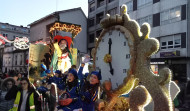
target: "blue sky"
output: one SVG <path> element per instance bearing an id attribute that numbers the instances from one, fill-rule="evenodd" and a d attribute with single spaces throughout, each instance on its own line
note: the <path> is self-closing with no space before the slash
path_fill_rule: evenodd
<path id="1" fill-rule="evenodd" d="M 7 23 L 20 26 L 21 25 L 26 26 L 31 23 L 53 12 L 57 11 L 70 9 L 74 8 L 81 7 L 84 12 L 86 15 L 87 17 L 88 9 L 88 0 L 1 0 L 0 17 L 0 22 Z"/>

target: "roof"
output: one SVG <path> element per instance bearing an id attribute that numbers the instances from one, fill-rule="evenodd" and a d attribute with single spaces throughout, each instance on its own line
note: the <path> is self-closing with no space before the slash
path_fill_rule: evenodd
<path id="1" fill-rule="evenodd" d="M 44 20 L 50 17 L 52 17 L 56 15 L 58 12 L 58 14 L 63 13 L 74 11 L 80 10 L 85 17 L 87 18 L 82 9 L 80 8 L 82 7 L 78 7 L 78 8 L 69 9 L 67 10 L 57 11 L 50 14 L 40 19 L 33 22 L 33 23 L 27 25 L 29 26 L 39 23 L 39 22 Z"/>

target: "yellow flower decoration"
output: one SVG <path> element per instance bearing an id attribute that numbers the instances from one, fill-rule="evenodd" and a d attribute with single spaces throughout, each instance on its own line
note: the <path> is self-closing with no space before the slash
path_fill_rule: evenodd
<path id="1" fill-rule="evenodd" d="M 111 62 L 112 60 L 112 56 L 110 54 L 106 54 L 104 57 L 104 62 L 107 63 Z"/>

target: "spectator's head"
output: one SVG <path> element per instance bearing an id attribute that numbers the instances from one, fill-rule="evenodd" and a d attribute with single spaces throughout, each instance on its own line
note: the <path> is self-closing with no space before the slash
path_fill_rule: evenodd
<path id="1" fill-rule="evenodd" d="M 22 78 L 22 74 L 20 72 L 18 75 L 18 78 Z"/>
<path id="2" fill-rule="evenodd" d="M 22 90 L 28 90 L 30 87 L 30 83 L 28 78 L 24 77 L 22 78 L 21 79 L 21 84 L 20 82 Z"/>
<path id="3" fill-rule="evenodd" d="M 78 79 L 77 72 L 75 69 L 70 69 L 72 70 L 69 70 L 67 78 L 68 82 L 72 82 L 76 79 Z"/>
<path id="4" fill-rule="evenodd" d="M 112 86 L 111 81 L 108 80 L 104 81 L 103 86 L 103 87 L 106 91 L 110 91 L 112 88 Z"/>
<path id="5" fill-rule="evenodd" d="M 101 73 L 97 71 L 93 71 L 92 70 L 91 75 L 89 80 L 90 84 L 94 85 L 99 83 L 102 78 L 101 75 Z"/>
<path id="6" fill-rule="evenodd" d="M 7 88 L 8 90 L 12 88 L 13 84 L 13 82 L 11 81 L 7 81 L 6 86 L 7 84 Z"/>
<path id="7" fill-rule="evenodd" d="M 55 76 L 58 77 L 59 77 L 60 74 L 61 76 L 61 71 L 60 70 L 56 70 L 55 72 Z"/>
<path id="8" fill-rule="evenodd" d="M 76 70 L 77 66 L 76 68 L 76 65 L 72 65 L 71 68 Z"/>
<path id="9" fill-rule="evenodd" d="M 15 80 L 13 78 L 10 77 L 6 78 L 2 83 L 2 87 L 1 85 L 2 89 L 3 90 L 7 90 L 11 89 L 14 84 L 15 84 Z"/>

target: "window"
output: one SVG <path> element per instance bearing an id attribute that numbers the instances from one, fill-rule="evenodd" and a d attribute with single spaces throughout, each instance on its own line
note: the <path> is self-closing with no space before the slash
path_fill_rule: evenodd
<path id="1" fill-rule="evenodd" d="M 1 25 L 1 28 L 5 29 L 7 27 L 5 25 Z"/>
<path id="2" fill-rule="evenodd" d="M 181 39 L 176 39 L 174 42 L 174 48 L 182 47 L 181 46 Z"/>
<path id="3" fill-rule="evenodd" d="M 97 31 L 96 32 L 96 37 L 98 38 L 100 35 L 102 31 L 103 30 L 99 30 Z"/>
<path id="4" fill-rule="evenodd" d="M 150 24 L 151 27 L 152 25 L 152 15 L 151 15 L 138 19 L 137 18 L 137 22 L 140 24 L 138 25 L 141 25 L 146 22 Z"/>
<path id="5" fill-rule="evenodd" d="M 89 35 L 89 43 L 94 43 L 94 36 L 95 38 L 94 34 L 95 33 Z"/>
<path id="6" fill-rule="evenodd" d="M 141 7 L 151 4 L 153 0 L 138 0 L 137 3 L 138 8 Z"/>
<path id="7" fill-rule="evenodd" d="M 89 5 L 91 6 L 88 8 L 90 8 L 90 12 L 94 11 L 95 9 L 95 2 Z"/>
<path id="8" fill-rule="evenodd" d="M 11 58 L 10 56 L 8 59 L 8 64 L 10 64 Z"/>
<path id="9" fill-rule="evenodd" d="M 168 49 L 177 48 L 181 48 L 181 34 L 178 34 L 174 35 L 163 37 L 160 38 L 161 45 L 161 49 Z"/>
<path id="10" fill-rule="evenodd" d="M 128 12 L 133 10 L 133 1 L 128 2 L 126 3 L 127 7 L 127 10 Z"/>
<path id="11" fill-rule="evenodd" d="M 171 48 L 173 48 L 173 39 L 172 41 L 168 41 L 168 49 Z"/>
<path id="12" fill-rule="evenodd" d="M 108 12 L 110 15 L 111 16 L 115 15 L 117 12 L 117 8 L 114 8 L 108 11 Z"/>
<path id="13" fill-rule="evenodd" d="M 91 18 L 89 20 L 89 27 L 94 26 L 95 21 L 95 17 Z"/>
<path id="14" fill-rule="evenodd" d="M 109 3 L 113 1 L 115 0 L 109 0 Z"/>
<path id="15" fill-rule="evenodd" d="M 8 34 L 3 34 L 4 37 L 8 37 Z"/>
<path id="16" fill-rule="evenodd" d="M 100 7 L 104 5 L 104 0 L 98 0 L 97 3 L 97 7 Z"/>
<path id="17" fill-rule="evenodd" d="M 166 42 L 162 42 L 161 45 L 161 49 L 166 49 L 166 48 L 167 43 Z"/>
<path id="18" fill-rule="evenodd" d="M 176 22 L 181 20 L 181 7 L 179 6 L 174 8 L 173 8 L 165 11 L 161 13 L 161 20 L 160 18 L 161 22 L 161 25 L 163 25 L 171 23 Z"/>
<path id="19" fill-rule="evenodd" d="M 15 56 L 15 65 L 17 65 L 17 56 Z"/>
<path id="20" fill-rule="evenodd" d="M 22 65 L 22 55 L 20 55 L 20 65 Z"/>
<path id="21" fill-rule="evenodd" d="M 102 12 L 96 15 L 96 24 L 99 24 L 101 20 L 101 18 L 102 20 L 104 16 L 104 12 Z"/>

